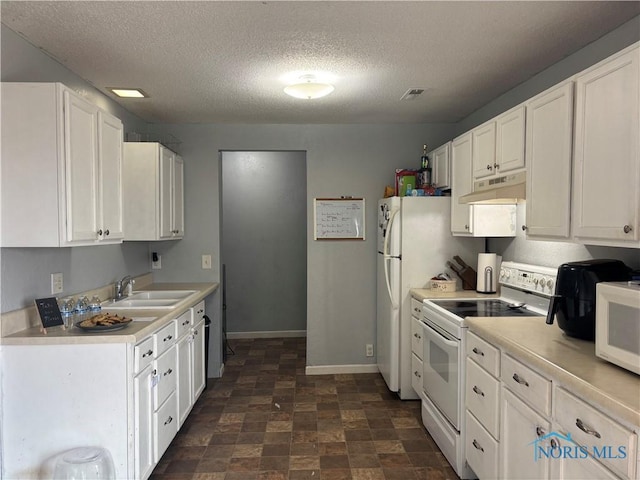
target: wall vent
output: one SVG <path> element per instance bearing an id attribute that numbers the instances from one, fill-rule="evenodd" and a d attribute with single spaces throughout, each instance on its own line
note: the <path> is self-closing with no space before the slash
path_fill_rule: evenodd
<path id="1" fill-rule="evenodd" d="M 425 90 L 426 89 L 420 88 L 411 88 L 408 90 L 402 95 L 401 100 L 413 100 L 419 97 Z"/>

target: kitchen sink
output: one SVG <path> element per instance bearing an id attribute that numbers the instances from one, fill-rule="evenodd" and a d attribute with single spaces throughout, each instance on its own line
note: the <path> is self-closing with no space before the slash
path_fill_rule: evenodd
<path id="1" fill-rule="evenodd" d="M 148 309 L 172 309 L 185 298 L 196 292 L 195 290 L 150 290 L 146 291 L 134 291 L 133 294 L 118 301 L 112 300 L 105 301 L 101 305 L 104 310 L 125 310 Z"/>
<path id="2" fill-rule="evenodd" d="M 169 299 L 173 300 L 178 299 L 182 299 L 196 292 L 193 290 L 151 290 L 147 291 L 134 291 L 133 294 L 126 298 L 127 300 L 132 299 L 130 300 L 145 299 L 156 300 L 165 299 Z"/>

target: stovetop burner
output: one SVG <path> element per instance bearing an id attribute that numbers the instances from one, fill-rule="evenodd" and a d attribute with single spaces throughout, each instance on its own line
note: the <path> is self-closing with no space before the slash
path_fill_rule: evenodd
<path id="1" fill-rule="evenodd" d="M 526 306 L 514 308 L 514 305 L 499 299 L 479 299 L 477 300 L 432 300 L 433 303 L 460 317 L 508 317 L 531 316 L 543 316 L 539 314 L 527 309 Z"/>

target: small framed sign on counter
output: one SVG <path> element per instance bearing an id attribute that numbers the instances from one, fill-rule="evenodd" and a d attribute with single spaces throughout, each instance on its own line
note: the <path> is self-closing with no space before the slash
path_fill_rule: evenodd
<path id="1" fill-rule="evenodd" d="M 36 299 L 35 302 L 42 325 L 42 331 L 46 334 L 46 328 L 57 326 L 63 326 L 64 322 L 55 296 L 50 298 L 44 298 Z"/>
<path id="2" fill-rule="evenodd" d="M 365 200 L 361 198 L 342 197 L 344 198 L 314 198 L 314 240 L 365 240 Z"/>

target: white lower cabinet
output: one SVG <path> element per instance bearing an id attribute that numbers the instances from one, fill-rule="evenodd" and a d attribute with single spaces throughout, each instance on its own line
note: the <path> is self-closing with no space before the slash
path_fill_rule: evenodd
<path id="1" fill-rule="evenodd" d="M 181 426 L 198 398 L 206 386 L 205 369 L 205 341 L 204 300 L 178 318 L 178 326 L 182 328 L 182 335 L 179 334 L 179 339 L 176 346 L 178 366 L 177 388 L 178 416 L 179 426 Z"/>
<path id="2" fill-rule="evenodd" d="M 607 415 L 606 406 L 597 408 L 522 361 L 496 347 L 472 332 L 466 332 L 466 343 L 465 416 L 466 422 L 465 455 L 466 461 L 480 479 L 569 479 L 573 480 L 624 479 L 638 479 L 638 426 L 626 426 Z"/>
<path id="3" fill-rule="evenodd" d="M 66 450 L 80 446 L 95 445 L 109 449 L 114 461 L 116 479 L 147 479 L 173 439 L 193 404 L 204 388 L 204 321 L 201 315 L 196 326 L 188 325 L 184 337 L 190 345 L 188 360 L 182 365 L 180 341 L 176 341 L 179 323 L 185 318 L 181 315 L 133 345 L 110 335 L 106 343 L 66 344 L 2 345 L 3 374 L 0 378 L 2 395 L 2 411 L 1 434 L 5 441 L 2 447 L 2 478 L 21 479 L 51 478 L 52 472 L 41 472 L 45 461 Z M 186 317 L 191 318 L 195 309 L 205 311 L 203 302 L 185 312 Z M 181 397 L 181 378 L 188 379 L 187 393 Z M 183 405 L 182 420 L 178 410 L 179 398 L 190 400 Z"/>
<path id="4" fill-rule="evenodd" d="M 550 459 L 542 455 L 537 455 L 538 449 L 546 447 L 550 441 L 543 438 L 550 433 L 551 422 L 521 400 L 503 386 L 502 390 L 500 442 L 500 472 L 501 478 L 510 479 L 526 479 L 539 480 L 549 478 Z"/>
<path id="5" fill-rule="evenodd" d="M 191 335 L 187 334 L 180 338 L 176 346 L 178 368 L 179 374 L 177 378 L 178 386 L 177 385 L 178 395 L 178 424 L 181 426 L 186 418 L 193 404 L 192 391 L 192 361 L 191 363 L 193 339 Z"/>
<path id="6" fill-rule="evenodd" d="M 411 386 L 421 399 L 423 395 L 423 383 L 422 379 L 423 367 L 423 329 L 420 317 L 422 314 L 422 302 L 415 298 L 411 298 L 411 307 L 412 311 L 411 324 L 411 348 L 412 352 L 411 369 Z"/>

